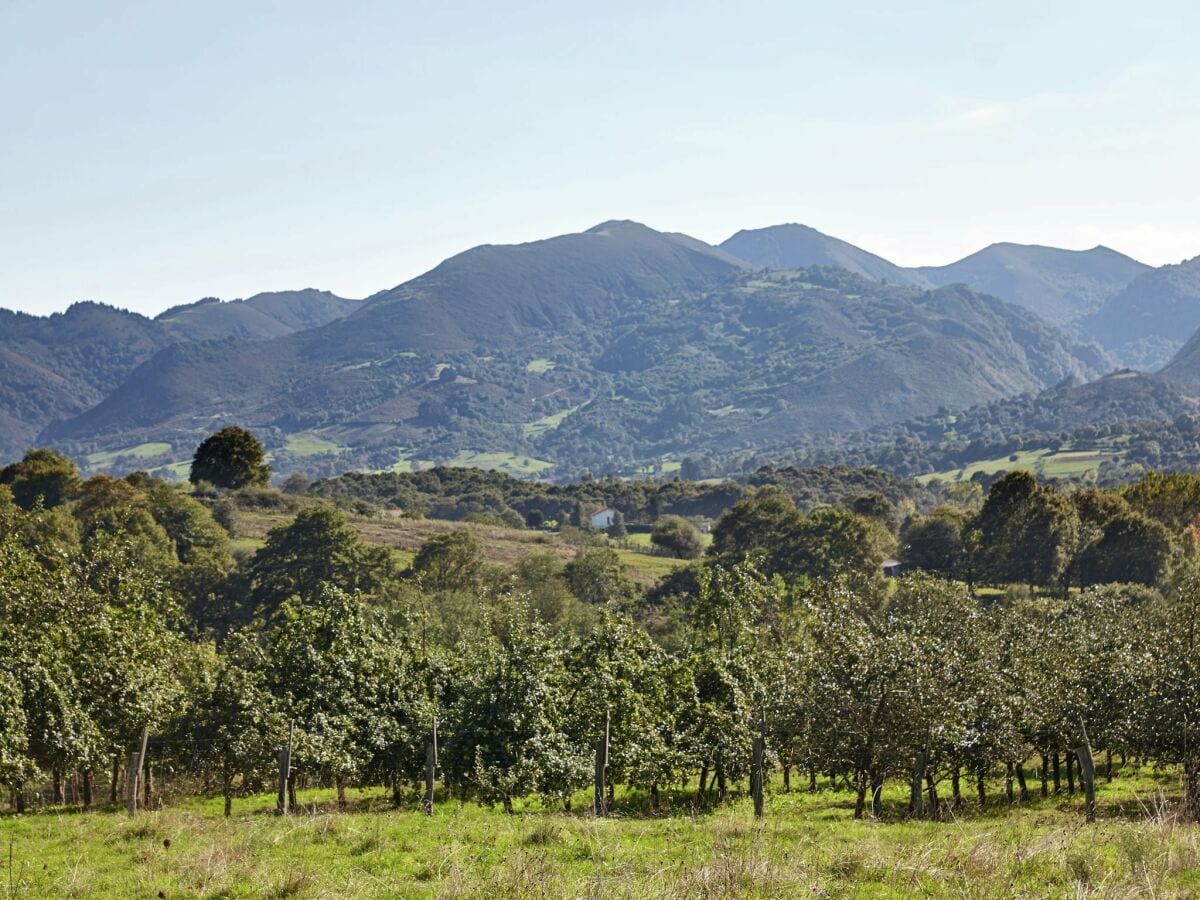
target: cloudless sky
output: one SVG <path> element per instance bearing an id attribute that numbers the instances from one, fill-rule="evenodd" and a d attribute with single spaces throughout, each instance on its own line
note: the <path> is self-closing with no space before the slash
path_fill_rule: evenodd
<path id="1" fill-rule="evenodd" d="M 800 221 L 907 265 L 946 263 L 999 239 L 1080 248 L 1102 243 L 1157 265 L 1200 255 L 1200 71 L 1195 52 L 1200 6 L 1192 2 L 897 0 L 842 2 L 365 2 L 0 0 L 0 306 L 47 313 L 90 298 L 149 313 L 208 295 L 230 298 L 312 285 L 354 298 L 388 288 L 475 244 L 527 241 L 624 217 L 717 243 L 739 229 Z"/>

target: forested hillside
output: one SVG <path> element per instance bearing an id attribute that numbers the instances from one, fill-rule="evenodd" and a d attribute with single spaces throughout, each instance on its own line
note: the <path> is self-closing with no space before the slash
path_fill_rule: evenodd
<path id="1" fill-rule="evenodd" d="M 161 442 L 181 451 L 219 420 L 233 418 L 253 424 L 287 466 L 314 474 L 477 461 L 523 473 L 627 472 L 692 452 L 762 445 L 809 433 L 854 430 L 1039 389 L 1068 377 L 1088 379 L 1108 367 L 1104 355 L 1018 308 L 955 286 L 933 291 L 875 283 L 833 267 L 755 274 L 728 254 L 688 238 L 616 221 L 579 234 L 512 247 L 481 247 L 450 259 L 426 275 L 370 299 L 355 313 L 321 328 L 265 342 L 211 342 L 171 347 L 144 364 L 100 405 L 45 432 L 47 437 L 81 455 Z"/>

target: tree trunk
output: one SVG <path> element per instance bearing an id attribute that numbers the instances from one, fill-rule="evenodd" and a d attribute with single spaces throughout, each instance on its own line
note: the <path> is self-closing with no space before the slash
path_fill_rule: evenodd
<path id="1" fill-rule="evenodd" d="M 1062 793 L 1061 782 L 1060 757 L 1057 747 L 1053 752 L 1052 762 L 1053 772 L 1053 794 L 1058 795 Z"/>
<path id="2" fill-rule="evenodd" d="M 53 802 L 59 805 L 65 804 L 66 801 L 61 768 L 54 767 L 52 772 Z"/>
<path id="3" fill-rule="evenodd" d="M 723 767 L 716 768 L 716 776 L 718 796 L 718 802 L 723 805 L 727 799 L 727 787 L 725 773 Z"/>
<path id="4" fill-rule="evenodd" d="M 401 781 L 399 777 L 393 777 L 391 783 L 392 804 L 394 808 L 399 808 L 402 804 L 402 798 Z"/>
<path id="5" fill-rule="evenodd" d="M 18 814 L 23 814 L 26 810 L 26 804 L 23 785 L 14 788 L 14 800 L 15 812 Z"/>
<path id="6" fill-rule="evenodd" d="M 295 770 L 290 770 L 287 779 L 288 807 L 290 811 L 295 812 L 298 808 L 296 796 L 296 775 Z"/>
<path id="7" fill-rule="evenodd" d="M 940 811 L 940 800 L 935 780 L 932 773 L 926 772 L 926 780 L 928 796 L 928 808 L 929 816 L 935 820 L 941 818 Z"/>
<path id="8" fill-rule="evenodd" d="M 782 777 L 783 793 L 790 793 L 790 780 L 791 766 L 790 763 L 784 765 L 782 771 Z"/>
<path id="9" fill-rule="evenodd" d="M 987 804 L 985 781 L 985 769 L 981 766 L 977 773 L 977 790 L 980 809 L 985 809 Z"/>
<path id="10" fill-rule="evenodd" d="M 810 793 L 815 793 L 817 790 L 817 773 L 815 767 L 809 766 L 809 787 L 808 789 Z"/>
<path id="11" fill-rule="evenodd" d="M 1184 774 L 1183 778 L 1184 796 L 1184 811 L 1185 817 L 1193 821 L 1200 821 L 1200 757 L 1193 756 L 1184 761 Z"/>
<path id="12" fill-rule="evenodd" d="M 919 818 L 924 815 L 924 808 L 922 794 L 926 763 L 926 754 L 922 751 L 916 755 L 913 767 L 910 786 L 910 802 L 909 811 L 912 816 Z"/>
<path id="13" fill-rule="evenodd" d="M 86 769 L 83 773 L 82 783 L 83 801 L 83 810 L 90 810 L 93 803 L 93 786 L 94 774 L 91 769 Z"/>
<path id="14" fill-rule="evenodd" d="M 143 802 L 145 809 L 149 810 L 154 808 L 153 802 L 154 786 L 152 770 L 147 759 L 144 765 L 144 781 Z"/>
<path id="15" fill-rule="evenodd" d="M 233 796 L 232 777 L 227 774 L 223 776 L 224 817 L 231 817 Z"/>
<path id="16" fill-rule="evenodd" d="M 1010 805 L 1014 802 L 1013 771 L 1013 763 L 1006 763 L 1005 784 L 1005 791 L 1007 800 Z"/>
<path id="17" fill-rule="evenodd" d="M 1107 783 L 1111 783 L 1113 779 L 1113 754 L 1111 750 L 1106 750 L 1106 760 L 1105 775 Z"/>
<path id="18" fill-rule="evenodd" d="M 1090 823 L 1094 822 L 1096 818 L 1095 779 L 1095 768 L 1090 746 L 1085 731 L 1084 736 L 1084 741 L 1079 747 L 1077 751 L 1080 773 L 1081 786 L 1085 793 L 1085 812 L 1086 820 Z"/>
<path id="19" fill-rule="evenodd" d="M 1041 793 L 1042 797 L 1048 797 L 1048 758 L 1046 752 L 1041 752 L 1041 770 L 1040 775 Z"/>
<path id="20" fill-rule="evenodd" d="M 650 790 L 651 807 L 654 812 L 658 812 L 660 808 L 660 792 L 657 784 L 652 784 Z"/>
<path id="21" fill-rule="evenodd" d="M 1015 769 L 1019 790 L 1019 798 L 1022 803 L 1029 801 L 1030 797 L 1027 785 L 1023 763 L 1017 763 Z"/>
<path id="22" fill-rule="evenodd" d="M 346 799 L 344 779 L 339 775 L 335 780 L 337 803 L 339 810 L 345 810 L 347 804 Z"/>
<path id="23" fill-rule="evenodd" d="M 699 807 L 703 805 L 707 785 L 708 773 L 708 767 L 705 763 L 701 769 L 699 779 L 698 787 L 695 800 L 695 805 Z"/>
<path id="24" fill-rule="evenodd" d="M 871 807 L 872 817 L 877 819 L 882 817 L 882 801 L 883 779 L 882 773 L 873 770 L 871 777 Z"/>
<path id="25" fill-rule="evenodd" d="M 505 794 L 503 798 L 503 807 L 506 814 L 513 815 L 514 811 L 511 797 L 509 795 Z"/>
<path id="26" fill-rule="evenodd" d="M 960 779 L 960 767 L 956 765 L 953 769 L 951 782 L 952 788 L 952 805 L 954 809 L 961 809 L 963 802 Z"/>
<path id="27" fill-rule="evenodd" d="M 1073 796 L 1075 792 L 1074 761 L 1072 754 L 1068 753 L 1065 756 L 1067 781 L 1068 785 L 1068 794 Z"/>
<path id="28" fill-rule="evenodd" d="M 112 764 L 112 771 L 109 802 L 114 804 L 117 802 L 118 796 L 120 769 L 119 758 L 114 757 Z"/>
<path id="29" fill-rule="evenodd" d="M 856 800 L 854 814 L 854 819 L 862 819 L 864 814 L 866 793 L 868 784 L 866 772 L 860 770 L 856 775 Z"/>

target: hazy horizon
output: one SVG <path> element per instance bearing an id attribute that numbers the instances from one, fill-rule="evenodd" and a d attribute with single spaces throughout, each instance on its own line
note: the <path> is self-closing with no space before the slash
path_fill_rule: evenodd
<path id="1" fill-rule="evenodd" d="M 0 95 L 13 128 L 0 149 L 0 307 L 45 314 L 87 298 L 150 314 L 209 295 L 229 299 L 310 286 L 357 298 L 408 280 L 471 245 L 530 241 L 625 217 L 718 244 L 739 229 L 799 221 L 904 265 L 943 265 L 999 240 L 1083 249 L 1102 244 L 1156 266 L 1200 254 L 1191 150 L 1200 136 L 1200 74 L 1191 62 L 1190 36 L 1200 11 L 1183 3 L 1157 3 L 1133 16 L 1116 3 L 1004 4 L 985 11 L 946 1 L 903 10 L 881 2 L 838 11 L 781 3 L 753 3 L 736 17 L 714 2 L 651 10 L 629 2 L 582 10 L 464 3 L 438 10 L 372 2 L 337 11 L 312 2 L 252 8 L 225 2 L 183 9 L 139 1 L 104 5 L 16 2 L 0 6 Z"/>

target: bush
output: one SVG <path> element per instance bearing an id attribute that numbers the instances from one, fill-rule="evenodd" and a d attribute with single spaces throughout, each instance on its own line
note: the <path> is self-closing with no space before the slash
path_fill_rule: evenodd
<path id="1" fill-rule="evenodd" d="M 702 555 L 704 548 L 703 539 L 698 529 L 690 522 L 678 516 L 664 516 L 658 520 L 651 534 L 651 543 L 669 555 L 682 559 L 695 559 Z"/>

